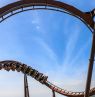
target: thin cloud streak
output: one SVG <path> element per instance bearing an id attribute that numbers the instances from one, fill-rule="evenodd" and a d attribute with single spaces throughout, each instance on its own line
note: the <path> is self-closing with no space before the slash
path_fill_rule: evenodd
<path id="1" fill-rule="evenodd" d="M 77 61 L 81 54 L 86 48 L 86 47 L 88 44 L 83 46 L 83 48 L 81 48 L 74 60 L 72 58 L 73 52 L 75 48 L 76 44 L 76 42 L 78 38 L 80 32 L 79 30 L 77 34 L 77 32 L 73 32 L 73 33 L 69 35 L 72 35 L 68 37 L 70 37 L 67 44 L 66 51 L 64 62 L 61 63 L 63 63 L 62 66 L 59 66 L 59 64 L 58 57 L 54 51 L 54 49 L 50 47 L 50 45 L 43 40 L 45 39 L 37 38 L 34 37 L 34 40 L 42 47 L 44 51 L 43 51 L 49 58 L 50 59 L 54 62 L 51 63 L 55 64 L 51 67 L 55 66 L 54 67 L 55 73 L 54 71 L 50 71 L 48 70 L 49 75 L 50 73 L 50 77 L 49 77 L 56 85 L 60 85 L 63 88 L 65 88 L 69 90 L 77 91 L 80 90 L 78 91 L 84 90 L 85 82 L 83 82 L 85 78 L 85 73 L 84 76 L 81 72 L 80 76 L 81 75 L 84 77 L 78 78 L 79 76 L 77 71 L 74 77 L 70 76 L 69 74 L 69 79 L 65 72 L 65 69 L 68 70 L 65 68 L 64 67 L 64 63 L 65 65 L 69 65 L 68 63 L 72 62 L 71 63 L 70 65 L 75 64 L 76 60 Z M 37 83 L 30 80 L 29 86 L 31 91 L 30 90 L 30 94 L 34 97 L 39 97 L 40 94 L 40 97 L 45 97 L 47 96 L 48 97 L 52 95 L 48 94 L 52 92 L 50 91 L 49 93 L 49 90 L 44 87 L 42 89 L 42 85 L 41 84 L 37 85 Z M 43 22 L 42 19 L 38 13 L 37 15 L 36 11 L 33 15 L 33 21 L 29 21 L 31 22 L 31 24 L 35 25 L 35 27 L 38 32 L 38 33 L 43 34 L 47 33 L 48 32 L 44 29 L 47 29 L 43 26 Z M 14 93 L 10 93 L 11 89 L 8 90 L 6 94 L 4 92 L 0 93 L 1 96 L 4 97 L 14 97 L 12 96 L 16 97 L 20 97 L 24 94 L 21 92 L 23 88 L 24 87 L 20 87 L 17 81 L 18 80 L 14 80 L 15 84 L 16 82 L 17 87 L 12 86 L 13 92 Z M 2 55 L 0 58 L 1 60 L 5 58 L 6 56 L 6 58 L 10 58 L 9 54 L 10 55 L 13 55 L 10 53 L 12 53 L 11 51 L 9 52 L 2 50 L 1 52 L 0 50 L 0 54 Z M 11 76 L 4 76 L 4 75 L 2 76 L 3 72 L 0 77 L 3 81 L 6 78 L 7 83 L 6 84 L 8 83 L 7 77 L 8 78 Z M 20 49 L 22 52 L 23 53 L 19 52 L 14 55 L 17 56 L 18 56 L 19 53 L 21 53 L 21 54 L 24 53 L 23 48 Z M 18 90 L 20 91 L 18 92 L 16 92 L 15 93 L 15 89 Z M 6 85 L 3 85 L 3 88 L 6 88 Z M 14 74 L 12 74 L 12 79 L 14 76 Z M 10 83 L 14 81 L 9 80 Z M 58 97 L 64 97 L 59 95 L 58 95 Z M 13 57 L 14 59 L 14 56 L 11 56 L 11 58 Z M 30 84 L 30 83 L 32 83 L 31 87 Z M 63 67 L 63 71 L 61 71 L 62 69 Z M 4 1 L 5 3 L 7 2 L 5 1 Z M 94 82 L 95 81 L 91 82 L 94 83 Z M 36 87 L 40 86 L 39 87 L 39 88 Z M 69 60 L 71 59 L 72 61 Z M 74 78 L 75 76 L 75 79 L 73 79 Z M 20 84 L 22 85 L 21 82 Z M 20 48 L 20 45 L 19 46 Z M 27 59 L 28 61 L 28 58 Z M 71 78 L 72 77 L 72 80 Z M 51 79 L 52 78 L 54 79 Z M 80 81 L 81 80 L 83 81 Z M 18 88 L 19 86 L 19 89 Z M 16 88 L 14 89 L 13 88 Z"/>
<path id="2" fill-rule="evenodd" d="M 58 65 L 57 56 L 53 51 L 52 48 L 51 49 L 47 43 L 45 43 L 45 41 L 40 38 L 35 38 L 34 40 L 40 44 L 44 50 L 44 51 L 49 57 L 51 59 L 54 61 L 55 65 Z"/>
<path id="3" fill-rule="evenodd" d="M 46 31 L 44 26 L 42 22 L 43 22 L 42 19 L 42 18 L 38 13 L 34 11 L 35 12 L 31 14 L 34 14 L 32 16 L 33 20 L 29 22 L 33 23 L 31 24 L 34 25 L 35 25 L 37 31 L 41 34 L 44 34 L 48 31 Z"/>
<path id="4" fill-rule="evenodd" d="M 69 39 L 67 44 L 66 47 L 64 60 L 63 65 L 66 64 L 64 65 L 68 65 L 68 62 L 72 61 L 69 59 L 72 59 L 72 55 L 76 46 L 77 42 L 77 41 L 79 38 L 80 31 L 79 30 L 80 28 L 78 26 L 78 33 L 75 29 L 75 31 L 72 32 L 74 33 L 70 33 L 70 35 L 68 39 Z"/>
<path id="5" fill-rule="evenodd" d="M 83 52 L 87 49 L 91 42 L 91 38 L 88 39 L 88 40 L 79 51 L 77 54 L 77 56 L 71 61 L 71 65 L 73 65 L 77 62 L 78 62 L 79 57 L 81 56 Z"/>

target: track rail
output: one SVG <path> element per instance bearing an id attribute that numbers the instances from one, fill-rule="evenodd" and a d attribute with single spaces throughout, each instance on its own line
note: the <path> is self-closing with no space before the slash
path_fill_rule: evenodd
<path id="1" fill-rule="evenodd" d="M 0 61 L 0 70 L 5 69 L 3 70 L 10 71 L 10 70 L 15 71 L 16 69 L 17 72 L 21 72 L 33 78 L 41 83 L 45 85 L 54 91 L 63 95 L 71 97 L 84 97 L 84 92 L 74 92 L 68 91 L 58 87 L 51 83 L 47 80 L 48 78 L 48 76 L 45 76 L 45 75 L 41 73 L 29 66 L 20 62 L 16 61 L 8 60 L 4 60 L 6 61 Z M 94 95 L 95 93 L 95 88 L 92 88 L 90 91 L 90 96 Z"/>
<path id="2" fill-rule="evenodd" d="M 20 0 L 22 1 L 18 1 L 7 5 L 1 8 L 0 9 L 0 23 L 7 19 L 8 18 L 12 16 L 21 12 L 27 11 L 30 10 L 35 10 L 39 9 L 52 10 L 63 12 L 64 12 L 71 15 L 76 17 L 82 21 L 82 22 L 86 24 L 86 25 L 91 31 L 92 33 L 94 30 L 94 23 L 93 18 L 95 15 L 95 10 L 93 10 L 90 12 L 83 12 L 72 6 L 62 2 L 53 0 Z M 28 66 L 25 64 L 15 61 L 8 60 L 6 61 L 0 61 L 0 70 L 3 69 L 7 70 L 8 71 L 12 70 L 13 71 L 17 70 L 15 71 L 21 72 L 28 75 L 32 77 L 36 80 L 43 84 L 44 84 L 51 89 L 56 92 L 69 97 L 84 97 L 85 92 L 73 92 L 67 91 L 63 89 L 58 87 L 51 83 L 47 80 L 49 78 L 46 76 L 29 66 Z M 90 92 L 90 96 L 93 95 L 95 95 L 95 88 L 93 88 L 88 92 Z"/>
<path id="3" fill-rule="evenodd" d="M 71 15 L 76 17 L 80 19 L 80 20 L 86 24 L 91 31 L 94 29 L 94 23 L 92 17 L 92 13 L 90 12 L 83 12 L 72 6 L 64 3 L 62 2 L 57 1 L 53 0 L 20 0 L 22 1 L 18 1 L 10 4 L 1 8 L 0 9 L 0 22 L 4 21 L 6 19 L 11 16 L 21 12 L 26 11 L 28 10 L 27 7 L 31 7 L 32 5 L 32 8 L 29 8 L 29 10 L 42 9 L 45 9 L 59 11 L 64 12 Z M 16 12 L 14 11 L 19 10 Z M 42 8 L 41 7 L 42 5 Z"/>

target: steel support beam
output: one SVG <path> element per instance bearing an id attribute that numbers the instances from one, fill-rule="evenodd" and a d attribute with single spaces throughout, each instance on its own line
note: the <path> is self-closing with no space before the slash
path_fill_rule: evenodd
<path id="1" fill-rule="evenodd" d="M 84 97 L 89 97 L 89 94 L 91 82 L 93 69 L 94 62 L 95 48 L 95 31 L 94 29 L 93 38 L 92 45 L 91 54 L 89 62 L 88 74 L 87 79 L 86 86 L 85 93 Z"/>
<path id="2" fill-rule="evenodd" d="M 10 13 L 14 11 L 21 9 L 19 8 L 24 8 L 32 6 L 45 6 L 48 7 L 46 6 L 51 7 L 57 8 L 62 10 L 61 11 L 69 14 L 75 17 L 76 17 L 86 24 L 87 27 L 92 31 L 94 27 L 93 26 L 94 23 L 93 22 L 91 17 L 90 12 L 84 12 L 78 9 L 73 6 L 70 5 L 63 2 L 62 2 L 55 0 L 22 0 L 15 2 L 7 5 L 1 8 L 0 9 L 0 18 L 4 18 L 3 19 L 2 21 L 6 19 L 3 17 Z M 11 14 L 10 16 L 12 16 Z"/>
<path id="3" fill-rule="evenodd" d="M 54 97 L 55 97 L 55 91 L 52 90 L 53 96 Z"/>
<path id="4" fill-rule="evenodd" d="M 59 93 L 66 96 L 73 97 L 89 97 L 89 95 L 95 94 L 95 90 L 94 88 L 90 90 L 91 81 L 93 68 L 94 59 L 95 49 L 95 27 L 94 23 L 95 24 L 93 20 L 93 16 L 95 16 L 95 9 L 90 12 L 82 12 L 82 11 L 78 9 L 73 6 L 69 5 L 59 1 L 53 0 L 22 0 L 15 2 L 7 5 L 1 8 L 0 9 L 0 16 L 1 22 L 8 18 L 9 17 L 16 14 L 21 12 L 24 11 L 23 8 L 27 8 L 28 7 L 33 6 L 33 7 L 33 9 L 36 9 L 34 6 L 45 6 L 44 10 L 45 9 L 48 7 L 54 7 L 53 11 L 55 8 L 60 9 L 60 11 L 64 12 L 76 17 L 82 21 L 82 22 L 86 24 L 89 29 L 93 32 L 94 32 L 93 35 L 93 39 L 91 53 L 89 64 L 88 73 L 86 86 L 85 93 L 84 95 L 84 92 L 78 93 L 80 92 L 65 92 L 65 90 L 58 87 L 52 84 L 48 81 L 47 82 L 47 77 L 43 76 L 40 76 L 39 73 L 36 75 L 37 71 L 35 74 L 36 77 L 33 76 L 35 75 L 31 75 L 31 76 L 37 80 L 38 74 L 39 75 L 41 79 L 38 80 L 41 84 L 43 82 L 40 80 L 44 80 L 43 84 L 44 84 L 49 87 L 49 88 L 53 90 L 52 93 L 53 91 L 53 97 L 55 97 L 55 92 Z M 24 76 L 24 87 L 25 97 L 29 97 L 29 93 L 28 86 L 27 77 L 25 74 Z M 21 11 L 19 12 L 13 13 L 17 10 L 18 10 L 21 9 Z M 3 67 L 3 65 L 1 64 L 2 67 L 6 69 L 4 70 L 10 70 L 5 68 L 7 67 Z M 24 68 L 31 70 L 33 69 L 26 67 L 25 67 Z M 6 15 L 10 14 L 11 12 L 11 15 L 7 16 L 7 17 L 6 19 Z M 25 73 L 29 75 L 30 70 L 29 72 Z M 16 68 L 12 70 L 14 70 L 17 68 L 13 67 Z"/>
<path id="5" fill-rule="evenodd" d="M 28 85 L 27 76 L 28 75 L 24 74 L 24 97 L 29 97 L 29 92 Z"/>

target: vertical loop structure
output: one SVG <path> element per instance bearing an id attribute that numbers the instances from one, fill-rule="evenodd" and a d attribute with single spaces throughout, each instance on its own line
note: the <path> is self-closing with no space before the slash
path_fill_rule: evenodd
<path id="1" fill-rule="evenodd" d="M 7 19 L 8 18 L 19 13 L 30 10 L 52 10 L 66 13 L 71 15 L 79 19 L 89 28 L 92 33 L 93 34 L 95 26 L 94 24 L 95 24 L 94 20 L 93 19 L 95 16 L 95 9 L 90 12 L 82 12 L 82 11 L 78 9 L 73 6 L 67 4 L 63 2 L 52 0 L 22 0 L 15 2 L 7 5 L 1 8 L 0 9 L 0 23 Z M 27 65 L 17 61 L 7 60 L 3 61 L 0 61 L 0 70 L 5 69 L 3 70 L 9 71 L 10 71 L 10 70 L 25 73 L 23 74 L 28 75 L 30 76 L 36 80 L 50 88 L 53 92 L 53 96 L 55 96 L 55 92 L 56 92 L 69 97 L 84 97 L 85 93 L 86 92 L 73 92 L 65 90 L 56 86 L 50 82 L 48 80 L 48 76 L 46 76 L 42 73 L 41 73 L 29 66 L 27 66 Z M 95 88 L 92 88 L 90 91 L 88 88 L 89 93 L 87 94 L 90 96 L 95 95 Z M 95 58 L 95 45 L 94 43 L 92 46 L 92 50 L 94 54 L 93 58 L 94 56 Z M 94 64 L 90 62 L 90 65 L 92 65 Z M 95 44 L 95 39 L 94 38 L 94 42 Z M 93 71 L 90 68 L 91 72 Z"/>

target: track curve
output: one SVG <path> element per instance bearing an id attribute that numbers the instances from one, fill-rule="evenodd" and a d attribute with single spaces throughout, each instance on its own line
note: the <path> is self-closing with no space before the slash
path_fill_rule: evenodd
<path id="1" fill-rule="evenodd" d="M 78 18 L 83 22 L 84 22 L 89 29 L 93 32 L 94 26 L 94 22 L 92 16 L 92 14 L 88 12 L 83 12 L 72 6 L 62 2 L 53 0 L 22 0 L 15 2 L 1 8 L 0 9 L 0 23 L 9 17 L 21 12 L 29 10 L 41 9 L 45 9 L 46 11 L 46 9 L 64 12 L 69 14 Z M 84 97 L 84 92 L 73 92 L 67 91 L 58 87 L 51 83 L 47 80 L 48 78 L 48 77 L 29 66 L 27 66 L 27 65 L 20 62 L 9 60 L 5 60 L 7 61 L 0 61 L 0 70 L 3 69 L 7 70 L 8 71 L 12 70 L 13 71 L 17 70 L 15 71 L 21 72 L 28 75 L 32 77 L 36 80 L 45 85 L 54 91 L 63 95 L 70 97 Z M 95 95 L 95 88 L 92 88 L 90 91 L 90 96 L 93 95 Z M 31 7 L 32 5 L 32 8 L 27 9 L 27 7 Z"/>
<path id="2" fill-rule="evenodd" d="M 15 14 L 17 14 L 13 12 L 20 9 L 21 9 L 19 12 L 16 12 L 19 13 L 25 10 L 22 9 L 29 7 L 33 6 L 32 10 L 35 9 L 46 9 L 59 11 L 67 13 L 78 18 L 83 22 L 85 23 L 88 28 L 92 31 L 93 28 L 94 30 L 94 23 L 92 18 L 92 14 L 91 13 L 83 12 L 72 6 L 62 2 L 53 0 L 20 0 L 22 1 L 18 1 L 5 6 L 1 8 L 0 9 L 0 22 L 4 21 L 4 20 L 13 15 Z M 41 6 L 38 8 L 39 7 L 35 8 L 34 7 L 37 6 Z M 42 5 L 42 8 L 39 8 L 41 7 Z M 51 7 L 53 8 L 50 8 Z"/>
<path id="3" fill-rule="evenodd" d="M 84 92 L 75 92 L 67 91 L 63 89 L 58 87 L 51 83 L 47 80 L 48 78 L 48 76 L 46 76 L 42 73 L 41 73 L 29 66 L 20 62 L 11 60 L 6 60 L 4 61 L 0 61 L 0 70 L 5 69 L 3 70 L 10 71 L 10 70 L 15 71 L 16 69 L 17 72 L 21 72 L 28 75 L 29 76 L 30 76 L 36 80 L 50 88 L 52 90 L 63 95 L 71 97 L 84 97 Z M 92 88 L 90 91 L 90 96 L 95 95 L 95 88 Z"/>

